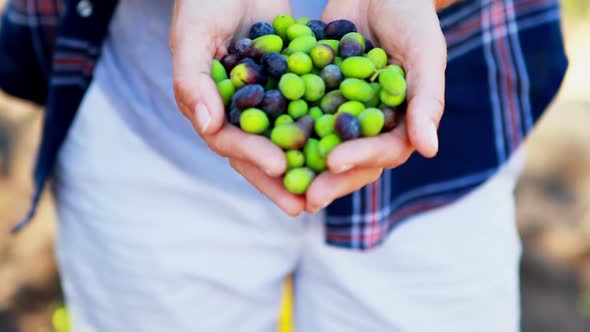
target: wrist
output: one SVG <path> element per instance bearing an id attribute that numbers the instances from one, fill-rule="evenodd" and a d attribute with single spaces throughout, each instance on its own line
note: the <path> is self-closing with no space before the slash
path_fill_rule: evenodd
<path id="1" fill-rule="evenodd" d="M 370 2 L 366 0 L 328 0 L 328 4 L 332 3 L 336 3 L 340 6 L 341 6 L 349 8 L 357 8 L 364 2 Z M 460 0 L 432 0 L 436 10 L 441 10 L 457 2 L 462 1 Z"/>
<path id="2" fill-rule="evenodd" d="M 437 11 L 441 10 L 455 3 L 461 1 L 459 0 L 434 0 L 435 7 Z"/>

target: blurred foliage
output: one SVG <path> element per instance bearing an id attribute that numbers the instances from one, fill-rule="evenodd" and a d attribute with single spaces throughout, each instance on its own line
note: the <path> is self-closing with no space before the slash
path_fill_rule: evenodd
<path id="1" fill-rule="evenodd" d="M 54 310 L 52 317 L 52 322 L 53 328 L 55 332 L 71 332 L 71 324 L 69 315 L 67 310 L 62 303 Z"/>
<path id="2" fill-rule="evenodd" d="M 590 294 L 588 293 L 587 293 L 582 296 L 582 297 L 579 304 L 580 310 L 582 313 L 586 318 L 590 318 Z"/>
<path id="3" fill-rule="evenodd" d="M 563 11 L 565 15 L 568 19 L 571 18 L 578 18 L 576 19 L 588 18 L 590 15 L 590 0 L 562 0 L 562 5 Z"/>

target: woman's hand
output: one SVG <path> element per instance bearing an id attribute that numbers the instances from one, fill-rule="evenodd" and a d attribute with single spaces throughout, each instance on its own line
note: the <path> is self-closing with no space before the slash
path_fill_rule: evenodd
<path id="1" fill-rule="evenodd" d="M 328 22 L 338 19 L 349 19 L 355 23 L 359 32 L 368 37 L 377 45 L 385 49 L 395 62 L 401 65 L 406 71 L 408 85 L 407 97 L 408 107 L 404 122 L 391 132 L 375 137 L 350 141 L 340 145 L 329 154 L 328 163 L 330 171 L 319 176 L 307 192 L 307 210 L 314 211 L 337 198 L 345 195 L 377 179 L 384 168 L 394 168 L 404 163 L 415 150 L 427 157 L 434 157 L 438 150 L 437 128 L 444 109 L 444 92 L 446 60 L 446 45 L 435 10 L 446 5 L 453 1 L 412 0 L 330 0 L 323 16 L 323 21 Z"/>
<path id="2" fill-rule="evenodd" d="M 254 185 L 290 215 L 298 215 L 306 207 L 304 198 L 291 194 L 283 188 L 281 180 L 277 178 L 285 172 L 286 162 L 282 150 L 263 137 L 251 135 L 225 123 L 225 112 L 215 84 L 210 75 L 212 59 L 220 57 L 227 53 L 226 47 L 234 36 L 246 36 L 250 26 L 257 21 L 265 21 L 270 22 L 278 15 L 291 12 L 288 0 L 218 0 L 210 1 L 176 0 L 170 38 L 170 47 L 173 55 L 174 69 L 174 90 L 177 103 L 181 111 L 191 122 L 196 130 L 214 152 L 229 159 L 232 166 Z"/>

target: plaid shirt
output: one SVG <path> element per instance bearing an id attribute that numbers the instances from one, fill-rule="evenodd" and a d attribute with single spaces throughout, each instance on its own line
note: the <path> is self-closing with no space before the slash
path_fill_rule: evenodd
<path id="1" fill-rule="evenodd" d="M 404 165 L 392 170 L 386 170 L 377 181 L 352 194 L 337 200 L 327 208 L 326 241 L 331 245 L 362 250 L 377 247 L 392 229 L 415 214 L 446 205 L 458 199 L 491 177 L 522 142 L 558 90 L 568 65 L 561 40 L 559 0 L 465 0 L 438 13 L 448 46 L 448 65 L 446 75 L 446 110 L 439 128 L 440 148 L 437 158 L 427 159 L 415 154 Z M 116 7 L 116 0 L 11 0 L 5 12 L 0 33 L 0 87 L 7 92 L 47 106 L 41 144 L 34 172 L 35 191 L 29 213 L 14 229 L 21 229 L 32 217 L 45 184 L 51 175 L 57 155 L 92 77 L 94 67 L 99 58 L 101 46 L 107 34 L 109 21 Z"/>

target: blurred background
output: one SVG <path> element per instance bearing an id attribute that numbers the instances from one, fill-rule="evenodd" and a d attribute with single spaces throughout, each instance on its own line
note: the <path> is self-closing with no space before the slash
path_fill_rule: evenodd
<path id="1" fill-rule="evenodd" d="M 522 305 L 522 330 L 526 332 L 571 332 L 590 331 L 590 128 L 590 0 L 563 0 L 564 23 L 563 28 L 570 62 L 570 66 L 565 82 L 559 95 L 526 143 L 528 159 L 525 171 L 516 190 L 518 227 L 523 240 L 523 255 L 521 267 Z M 16 237 L 11 237 L 8 232 L 12 222 L 24 214 L 31 192 L 30 171 L 39 137 L 42 112 L 34 106 L 12 98 L 0 93 L 0 332 L 64 332 L 64 311 L 59 309 L 61 305 L 61 291 L 53 254 L 53 238 L 55 234 L 54 214 L 51 197 L 44 197 L 35 222 Z M 285 304 L 281 311 L 280 328 L 283 332 L 291 331 L 290 322 L 289 288 L 287 286 Z M 0 0 L 1 9 L 6 0 Z"/>

